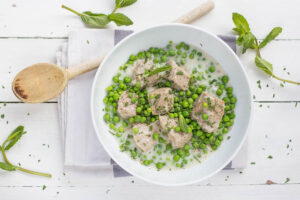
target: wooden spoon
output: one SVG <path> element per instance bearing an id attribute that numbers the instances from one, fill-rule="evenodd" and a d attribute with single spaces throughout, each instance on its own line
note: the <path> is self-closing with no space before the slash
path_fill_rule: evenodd
<path id="1" fill-rule="evenodd" d="M 66 86 L 68 81 L 73 78 L 79 75 L 98 68 L 105 56 L 102 56 L 98 58 L 67 69 L 64 69 L 54 64 L 50 63 L 37 63 L 26 68 L 17 74 L 13 81 L 12 86 L 13 91 L 17 98 L 26 103 L 36 103 L 43 102 L 47 101 L 56 97 L 63 91 Z"/>
<path id="2" fill-rule="evenodd" d="M 17 98 L 26 103 L 38 103 L 47 101 L 56 97 L 63 91 L 67 84 L 69 80 L 79 75 L 98 68 L 104 58 L 104 55 L 94 60 L 72 67 L 68 69 L 64 69 L 54 64 L 48 63 L 37 63 L 26 68 L 17 74 L 12 83 L 12 88 L 14 93 Z M 207 13 L 214 8 L 214 4 L 212 0 L 208 0 L 199 6 L 183 16 L 173 22 L 182 23 L 189 23 Z"/>

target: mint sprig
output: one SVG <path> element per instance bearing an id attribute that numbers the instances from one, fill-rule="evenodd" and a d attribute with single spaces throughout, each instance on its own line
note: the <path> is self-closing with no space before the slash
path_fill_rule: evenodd
<path id="1" fill-rule="evenodd" d="M 117 26 L 124 26 L 122 25 L 128 26 L 133 24 L 132 20 L 128 17 L 125 15 L 121 13 L 116 13 L 116 11 L 120 8 L 126 7 L 131 5 L 135 3 L 137 0 L 116 0 L 115 2 L 115 6 L 113 10 L 110 14 L 96 13 L 94 13 L 90 11 L 86 11 L 81 13 L 74 10 L 62 4 L 62 8 L 66 9 L 75 14 L 79 16 L 80 16 L 81 20 L 88 26 L 98 28 L 102 28 L 106 26 L 109 23 L 113 21 Z"/>
<path id="2" fill-rule="evenodd" d="M 236 39 L 236 44 L 243 47 L 242 51 L 243 55 L 249 48 L 251 49 L 255 49 L 256 51 L 255 63 L 258 68 L 263 71 L 270 76 L 276 79 L 281 81 L 290 83 L 300 85 L 300 82 L 297 82 L 289 80 L 284 79 L 277 76 L 273 73 L 273 67 L 271 63 L 266 60 L 262 58 L 260 51 L 260 50 L 273 40 L 282 32 L 282 28 L 281 27 L 277 27 L 273 28 L 269 34 L 263 40 L 259 45 L 257 39 L 251 31 L 250 27 L 247 21 L 241 14 L 237 13 L 232 13 L 232 19 L 235 26 L 233 29 L 239 36 L 237 40 Z"/>
<path id="3" fill-rule="evenodd" d="M 26 134 L 26 133 L 23 126 L 18 126 L 7 138 L 0 147 L 3 157 L 5 162 L 0 162 L 0 169 L 8 171 L 13 171 L 18 170 L 31 174 L 42 176 L 46 177 L 51 178 L 51 174 L 39 172 L 37 172 L 23 168 L 19 166 L 14 165 L 9 161 L 7 157 L 6 152 L 8 150 L 16 144 L 18 140 L 22 137 L 22 135 Z"/>

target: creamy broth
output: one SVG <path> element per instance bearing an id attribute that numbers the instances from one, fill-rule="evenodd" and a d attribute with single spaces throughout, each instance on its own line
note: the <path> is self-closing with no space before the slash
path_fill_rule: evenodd
<path id="1" fill-rule="evenodd" d="M 193 137 L 186 144 L 184 147 L 177 149 L 168 149 L 167 146 L 169 144 L 168 137 L 168 133 L 159 133 L 159 142 L 152 147 L 149 151 L 145 152 L 141 151 L 137 146 L 133 138 L 133 125 L 140 122 L 128 122 L 131 120 L 113 120 L 116 114 L 107 109 L 108 107 L 114 109 L 110 104 L 106 108 L 107 112 L 110 116 L 109 120 L 104 116 L 111 129 L 111 133 L 115 135 L 120 145 L 120 149 L 126 153 L 133 159 L 153 169 L 166 170 L 184 169 L 201 163 L 215 150 L 217 149 L 226 134 L 233 124 L 235 99 L 232 94 L 232 88 L 229 82 L 224 83 L 226 74 L 218 62 L 209 55 L 197 48 L 189 45 L 189 49 L 185 48 L 178 48 L 179 44 L 171 44 L 161 50 L 167 52 L 167 59 L 164 59 L 160 56 L 151 55 L 150 59 L 154 60 L 155 58 L 160 57 L 160 62 L 153 63 L 153 68 L 156 69 L 166 66 L 168 61 L 173 60 L 183 69 L 193 77 L 190 81 L 190 86 L 197 88 L 202 87 L 203 90 L 216 96 L 220 99 L 232 101 L 231 103 L 225 102 L 225 111 L 226 119 L 223 118 L 217 130 L 212 133 L 207 133 L 201 129 L 195 127 L 195 123 L 192 119 L 189 126 L 193 127 L 192 133 Z M 125 77 L 132 77 L 134 67 L 136 62 L 143 59 L 138 58 L 131 62 L 128 62 L 121 67 L 118 76 L 119 80 L 124 80 Z M 146 88 L 148 94 L 159 87 L 156 85 Z M 168 71 L 159 72 L 160 76 L 164 77 Z M 175 90 L 174 94 L 179 96 L 180 90 Z M 181 160 L 177 161 L 178 158 L 173 157 L 178 154 Z M 171 54 L 170 50 L 174 50 L 176 55 Z M 200 148 L 196 146 L 203 146 L 205 143 L 205 148 Z M 187 112 L 191 112 L 193 108 L 189 108 Z M 186 99 L 191 99 L 191 95 L 186 97 Z M 194 107 L 196 98 L 192 104 Z M 201 94 L 194 92 L 194 93 L 200 96 Z M 156 117 L 151 114 L 152 119 Z M 106 101 L 109 98 L 109 91 Z M 127 86 L 132 87 L 132 83 Z M 188 95 L 187 90 L 184 95 Z M 189 91 L 194 89 L 190 87 Z M 183 109 L 180 113 L 186 111 Z M 152 123 L 148 120 L 148 124 Z M 121 130 L 117 127 L 122 127 Z M 206 144 L 209 139 L 209 144 Z M 184 156 L 181 155 L 183 151 Z M 171 113 L 177 113 L 176 111 Z"/>

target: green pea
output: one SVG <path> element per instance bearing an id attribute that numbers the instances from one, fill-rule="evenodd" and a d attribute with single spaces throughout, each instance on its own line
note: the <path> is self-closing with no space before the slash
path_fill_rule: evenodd
<path id="1" fill-rule="evenodd" d="M 152 110 L 149 106 L 149 108 L 147 108 L 147 112 L 150 113 L 152 112 Z"/>
<path id="2" fill-rule="evenodd" d="M 188 103 L 191 104 L 195 101 L 194 100 L 193 98 L 188 98 Z"/>
<path id="3" fill-rule="evenodd" d="M 141 123 L 146 122 L 147 118 L 143 116 L 143 118 L 142 116 L 140 121 L 143 122 Z"/>
<path id="4" fill-rule="evenodd" d="M 140 115 L 136 115 L 134 118 L 135 123 L 136 122 L 140 122 L 141 120 L 141 116 Z"/>
<path id="5" fill-rule="evenodd" d="M 151 99 L 155 98 L 154 97 L 154 94 L 150 94 L 149 97 Z"/>
<path id="6" fill-rule="evenodd" d="M 143 110 L 142 109 L 141 107 L 137 107 L 136 110 L 137 113 L 139 113 Z"/>
<path id="7" fill-rule="evenodd" d="M 187 130 L 188 133 L 192 133 L 192 128 L 190 127 L 188 127 Z"/>
<path id="8" fill-rule="evenodd" d="M 110 119 L 110 116 L 107 112 L 104 116 L 104 120 L 107 121 L 111 120 Z"/>
<path id="9" fill-rule="evenodd" d="M 174 117 L 174 113 L 169 113 L 169 116 L 172 120 Z"/>
<path id="10" fill-rule="evenodd" d="M 222 95 L 223 91 L 222 89 L 218 89 L 216 92 L 216 93 L 218 96 Z"/>
<path id="11" fill-rule="evenodd" d="M 110 125 L 109 125 L 111 129 L 115 129 L 115 125 L 111 123 Z"/>
<path id="12" fill-rule="evenodd" d="M 185 58 L 187 58 L 187 54 L 185 53 L 183 53 L 182 57 Z"/>
<path id="13" fill-rule="evenodd" d="M 202 142 L 199 146 L 199 148 L 203 150 L 204 149 L 206 149 L 206 145 L 203 143 Z"/>
<path id="14" fill-rule="evenodd" d="M 159 138 L 159 133 L 155 132 L 154 134 L 153 132 L 153 138 L 154 140 L 158 140 Z"/>
<path id="15" fill-rule="evenodd" d="M 196 93 L 199 94 L 203 93 L 202 92 L 202 87 L 201 89 L 200 87 L 196 89 Z"/>
<path id="16" fill-rule="evenodd" d="M 202 115 L 202 119 L 206 121 L 207 119 L 208 121 L 209 116 L 205 113 L 203 114 Z"/>
<path id="17" fill-rule="evenodd" d="M 132 103 L 136 103 L 137 101 L 137 97 L 136 99 L 135 97 L 131 99 L 131 101 Z"/>
<path id="18" fill-rule="evenodd" d="M 188 90 L 186 93 L 187 96 L 191 96 L 192 94 L 192 92 Z"/>
<path id="19" fill-rule="evenodd" d="M 132 61 L 136 60 L 138 58 L 134 55 L 130 55 L 129 59 Z"/>
<path id="20" fill-rule="evenodd" d="M 151 164 L 150 160 L 144 160 L 143 163 L 144 165 L 149 166 Z"/>
<path id="21" fill-rule="evenodd" d="M 119 130 L 119 132 L 123 133 L 124 131 L 124 127 L 122 126 L 120 126 L 118 130 Z"/>
<path id="22" fill-rule="evenodd" d="M 179 126 L 177 126 L 176 128 L 175 126 L 175 131 L 177 132 L 181 132 L 179 131 L 181 130 Z"/>
<path id="23" fill-rule="evenodd" d="M 224 122 L 228 122 L 230 120 L 229 116 L 225 115 L 223 118 L 223 120 Z"/>
<path id="24" fill-rule="evenodd" d="M 222 82 L 225 84 L 227 84 L 229 80 L 229 77 L 226 75 L 225 74 L 222 78 Z"/>
<path id="25" fill-rule="evenodd" d="M 117 123 L 120 122 L 120 118 L 118 116 L 114 116 L 113 118 L 113 122 Z"/>
<path id="26" fill-rule="evenodd" d="M 207 69 L 210 70 L 208 71 L 212 73 L 216 71 L 214 70 L 216 70 L 214 66 L 211 66 Z"/>
<path id="27" fill-rule="evenodd" d="M 223 97 L 223 99 L 222 99 L 225 103 L 225 104 L 229 103 L 229 98 L 227 97 Z"/>
<path id="28" fill-rule="evenodd" d="M 187 117 L 191 114 L 189 112 L 185 110 L 185 111 L 182 112 L 182 115 L 185 117 Z"/>
<path id="29" fill-rule="evenodd" d="M 132 117 L 130 117 L 129 120 L 130 123 L 134 123 L 134 118 Z"/>
<path id="30" fill-rule="evenodd" d="M 183 149 L 179 148 L 181 149 L 177 149 L 177 156 L 178 154 L 181 158 L 182 157 L 184 156 L 184 152 Z"/>
<path id="31" fill-rule="evenodd" d="M 139 130 L 138 128 L 133 128 L 133 133 L 136 134 L 140 131 Z"/>
<path id="32" fill-rule="evenodd" d="M 231 87 L 227 87 L 229 88 L 226 88 L 227 93 L 230 94 L 233 92 L 233 88 Z"/>
<path id="33" fill-rule="evenodd" d="M 230 119 L 234 119 L 235 117 L 235 113 L 231 113 L 229 116 Z"/>
<path id="34" fill-rule="evenodd" d="M 193 142 L 192 145 L 194 148 L 199 148 L 199 143 L 197 142 Z"/>
<path id="35" fill-rule="evenodd" d="M 156 58 L 152 61 L 154 61 L 154 63 L 159 63 L 159 58 Z"/>
<path id="36" fill-rule="evenodd" d="M 162 167 L 163 169 L 164 163 L 158 162 L 157 164 L 156 162 L 156 167 L 159 171 Z"/>
<path id="37" fill-rule="evenodd" d="M 230 100 L 231 103 L 236 103 L 237 99 L 235 97 L 231 97 Z"/>
<path id="38" fill-rule="evenodd" d="M 169 55 L 171 56 L 175 56 L 175 50 L 171 50 L 173 49 L 169 50 Z"/>
<path id="39" fill-rule="evenodd" d="M 190 145 L 186 144 L 184 146 L 184 150 L 189 150 L 190 149 Z"/>
<path id="40" fill-rule="evenodd" d="M 181 55 L 182 53 L 182 51 L 181 50 L 177 50 L 177 55 Z"/>
<path id="41" fill-rule="evenodd" d="M 198 97 L 198 95 L 197 94 L 193 94 L 192 97 L 195 101 Z"/>
<path id="42" fill-rule="evenodd" d="M 166 150 L 172 150 L 172 145 L 171 144 L 167 144 L 166 146 Z"/>
<path id="43" fill-rule="evenodd" d="M 194 59 L 194 54 L 193 53 L 189 55 L 190 60 L 191 59 Z"/>
<path id="44" fill-rule="evenodd" d="M 187 101 L 183 101 L 182 104 L 183 107 L 186 108 L 190 105 L 189 104 Z"/>
<path id="45" fill-rule="evenodd" d="M 161 56 L 160 60 L 161 58 L 161 62 L 166 62 L 167 60 L 166 56 Z"/>
<path id="46" fill-rule="evenodd" d="M 173 158 L 174 161 L 177 162 L 180 160 L 180 156 L 178 155 L 174 155 Z"/>
<path id="47" fill-rule="evenodd" d="M 228 133 L 228 128 L 223 128 L 222 132 L 225 134 L 226 133 Z"/>

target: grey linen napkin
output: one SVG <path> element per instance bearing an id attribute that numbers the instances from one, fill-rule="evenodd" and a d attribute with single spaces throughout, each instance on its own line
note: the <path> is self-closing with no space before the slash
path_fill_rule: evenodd
<path id="1" fill-rule="evenodd" d="M 113 161 L 107 154 L 98 140 L 92 124 L 89 107 L 91 87 L 95 73 L 94 71 L 75 78 L 69 82 L 68 86 L 59 98 L 58 103 L 59 118 L 61 127 L 64 150 L 64 164 L 66 168 L 71 171 L 84 169 L 85 173 L 88 170 L 92 175 L 96 174 L 101 177 L 106 176 L 120 177 L 130 175 Z M 61 49 L 57 54 L 57 65 L 64 67 L 71 67 L 77 64 L 99 56 L 105 53 L 121 40 L 125 37 L 132 33 L 132 31 L 123 30 L 101 29 L 83 29 L 70 32 L 67 43 L 63 44 Z M 247 141 L 238 154 L 224 169 L 230 169 L 245 168 L 247 161 Z M 236 36 L 226 36 L 222 35 L 218 36 L 223 40 L 236 52 Z"/>

